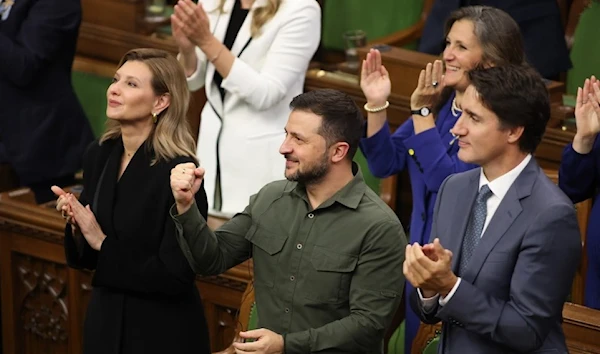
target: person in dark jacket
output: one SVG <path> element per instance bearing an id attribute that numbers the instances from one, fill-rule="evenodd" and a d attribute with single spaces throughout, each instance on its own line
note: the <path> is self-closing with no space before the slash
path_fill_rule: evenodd
<path id="1" fill-rule="evenodd" d="M 179 163 L 192 162 L 196 164 L 195 143 L 186 120 L 189 94 L 183 70 L 174 57 L 165 51 L 153 49 L 135 49 L 125 54 L 107 92 L 107 129 L 98 142 L 92 143 L 84 156 L 84 188 L 79 200 L 55 186 L 53 190 L 58 196 L 57 207 L 68 221 L 65 233 L 65 249 L 68 266 L 94 270 L 93 289 L 85 320 L 83 346 L 83 354 L 162 354 L 166 353 L 193 354 L 210 352 L 208 333 L 201 300 L 195 284 L 195 276 L 177 242 L 175 225 L 169 215 L 169 209 L 174 203 L 168 180 L 172 169 Z M 206 195 L 201 187 L 194 200 L 205 217 L 208 209 Z"/>
<path id="2" fill-rule="evenodd" d="M 31 187 L 39 204 L 54 199 L 50 185 L 72 185 L 75 181 L 74 175 L 81 167 L 82 157 L 86 147 L 93 139 L 93 132 L 71 85 L 71 71 L 81 18 L 81 0 L 0 0 L 0 93 L 3 105 L 0 111 L 0 163 L 10 165 L 15 171 L 21 185 Z"/>

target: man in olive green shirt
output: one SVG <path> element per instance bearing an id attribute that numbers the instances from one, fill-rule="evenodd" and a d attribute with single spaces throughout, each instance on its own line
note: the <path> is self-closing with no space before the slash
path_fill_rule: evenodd
<path id="1" fill-rule="evenodd" d="M 208 275 L 218 274 L 252 257 L 254 264 L 254 283 L 259 325 L 261 329 L 240 333 L 242 338 L 254 338 L 254 342 L 234 343 L 238 352 L 275 353 L 382 353 L 384 334 L 400 302 L 404 283 L 402 268 L 406 238 L 401 225 L 395 214 L 365 183 L 357 166 L 352 160 L 363 132 L 363 117 L 350 97 L 336 90 L 318 90 L 297 96 L 291 103 L 292 112 L 285 128 L 286 137 L 279 151 L 286 158 L 285 180 L 268 184 L 252 197 L 247 208 L 213 233 L 208 227 L 195 205 L 193 196 L 200 186 L 204 171 L 190 163 L 176 166 L 171 173 L 171 185 L 176 203 L 171 213 L 178 230 L 178 241 L 192 268 L 199 274 Z"/>

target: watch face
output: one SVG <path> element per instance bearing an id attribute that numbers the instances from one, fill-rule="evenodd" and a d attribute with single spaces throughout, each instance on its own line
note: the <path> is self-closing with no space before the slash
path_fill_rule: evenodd
<path id="1" fill-rule="evenodd" d="M 430 109 L 428 107 L 424 107 L 420 109 L 420 115 L 424 116 L 424 117 L 430 114 Z"/>

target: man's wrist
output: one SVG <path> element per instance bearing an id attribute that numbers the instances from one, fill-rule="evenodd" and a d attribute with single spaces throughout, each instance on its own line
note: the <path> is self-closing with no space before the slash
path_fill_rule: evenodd
<path id="1" fill-rule="evenodd" d="M 182 203 L 176 202 L 176 207 L 178 215 L 181 215 L 185 213 L 191 208 L 194 203 L 194 199 L 193 198 L 191 203 Z"/>
<path id="2" fill-rule="evenodd" d="M 457 275 L 451 274 L 451 277 L 447 284 L 441 289 L 440 289 L 439 293 L 442 298 L 445 298 L 451 291 L 454 287 L 457 281 L 458 281 L 458 277 L 455 276 Z"/>

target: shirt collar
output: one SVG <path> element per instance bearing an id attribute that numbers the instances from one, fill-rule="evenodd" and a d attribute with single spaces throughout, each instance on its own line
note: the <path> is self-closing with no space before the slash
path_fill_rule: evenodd
<path id="1" fill-rule="evenodd" d="M 323 209 L 332 205 L 336 202 L 352 209 L 356 209 L 365 193 L 367 187 L 364 181 L 362 173 L 359 166 L 354 162 L 352 162 L 352 171 L 354 176 L 352 180 L 330 198 L 321 204 L 317 209 Z M 294 181 L 289 190 L 309 203 L 306 191 L 305 186 Z"/>
<path id="2" fill-rule="evenodd" d="M 524 160 L 511 170 L 503 175 L 495 179 L 490 183 L 484 174 L 483 169 L 480 169 L 479 190 L 486 183 L 494 195 L 502 200 L 512 185 L 519 175 L 525 168 L 531 159 L 533 155 L 529 154 L 523 159 Z"/>

